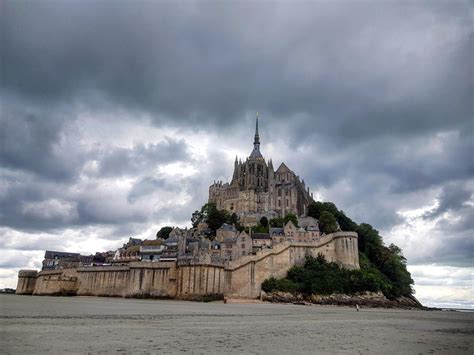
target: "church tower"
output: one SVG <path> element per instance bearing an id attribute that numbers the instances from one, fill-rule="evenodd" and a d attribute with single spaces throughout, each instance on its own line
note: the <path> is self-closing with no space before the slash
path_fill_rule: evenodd
<path id="1" fill-rule="evenodd" d="M 306 214 L 308 204 L 312 201 L 312 197 L 301 182 L 298 176 L 283 163 L 275 172 L 272 160 L 265 160 L 260 150 L 259 118 L 257 113 L 255 124 L 255 131 L 252 151 L 248 157 L 243 161 L 237 157 L 234 162 L 234 170 L 231 183 L 215 182 L 209 189 L 209 202 L 214 202 L 219 209 L 225 209 L 233 213 L 237 213 L 238 217 L 254 218 L 257 224 L 260 217 L 264 215 L 268 218 L 273 218 L 277 216 L 283 217 L 288 213 L 293 213 L 300 216 Z"/>

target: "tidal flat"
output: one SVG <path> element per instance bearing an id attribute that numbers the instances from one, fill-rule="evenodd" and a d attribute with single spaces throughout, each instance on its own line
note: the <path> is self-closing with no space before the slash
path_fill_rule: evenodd
<path id="1" fill-rule="evenodd" d="M 398 353 L 409 354 L 474 354 L 474 313 L 388 309 L 362 309 L 358 313 L 354 308 L 326 306 L 307 306 L 265 303 L 225 304 L 221 302 L 203 303 L 168 300 L 149 300 L 85 297 L 60 297 L 0 295 L 0 316 L 1 326 L 0 347 L 3 354 L 35 353 L 46 354 L 80 354 L 133 353 L 156 354 L 185 353 L 201 354 L 218 353 L 272 354 L 331 353 L 362 354 Z"/>

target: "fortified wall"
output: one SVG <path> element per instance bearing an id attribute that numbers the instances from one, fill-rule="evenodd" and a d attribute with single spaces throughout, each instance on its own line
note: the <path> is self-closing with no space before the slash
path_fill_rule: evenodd
<path id="1" fill-rule="evenodd" d="M 337 232 L 322 237 L 316 242 L 307 243 L 295 242 L 286 242 L 275 245 L 273 249 L 262 251 L 222 265 L 190 263 L 181 266 L 178 262 L 133 262 L 126 266 L 108 266 L 48 271 L 20 270 L 18 278 L 17 294 L 48 295 L 80 295 L 99 296 L 197 299 L 208 297 L 255 298 L 260 297 L 262 281 L 270 277 L 285 277 L 288 270 L 294 265 L 302 264 L 307 256 L 315 257 L 321 253 L 330 261 L 336 262 L 349 269 L 359 269 L 357 241 L 358 237 L 356 232 Z"/>

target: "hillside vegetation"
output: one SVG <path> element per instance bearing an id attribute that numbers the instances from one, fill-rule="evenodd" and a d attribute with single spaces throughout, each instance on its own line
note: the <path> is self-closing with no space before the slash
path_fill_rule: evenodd
<path id="1" fill-rule="evenodd" d="M 348 217 L 331 202 L 313 202 L 308 208 L 308 215 L 320 220 L 321 231 L 328 233 L 334 232 L 336 227 L 335 220 L 343 231 L 355 231 L 359 234 L 358 242 L 359 252 L 360 270 L 346 270 L 335 263 L 327 262 L 321 255 L 317 258 L 308 258 L 303 266 L 295 266 L 290 269 L 285 279 L 270 278 L 262 284 L 262 289 L 267 292 L 275 291 L 294 292 L 306 294 L 324 294 L 339 293 L 352 294 L 363 291 L 382 292 L 387 298 L 392 299 L 403 296 L 410 297 L 413 293 L 413 281 L 406 267 L 406 260 L 402 254 L 401 249 L 393 244 L 385 246 L 379 232 L 367 223 L 357 224 Z"/>

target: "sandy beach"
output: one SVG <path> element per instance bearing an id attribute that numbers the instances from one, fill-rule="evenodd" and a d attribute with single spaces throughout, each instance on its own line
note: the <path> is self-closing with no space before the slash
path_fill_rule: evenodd
<path id="1" fill-rule="evenodd" d="M 2 354 L 24 353 L 139 353 L 160 354 L 184 352 L 197 354 L 218 353 L 243 353 L 250 354 L 273 353 L 352 353 L 457 354 L 473 354 L 474 313 L 431 311 L 417 311 L 386 309 L 362 309 L 359 313 L 352 308 L 321 306 L 302 306 L 264 303 L 234 304 L 82 297 L 45 297 L 0 295 L 1 343 Z"/>

